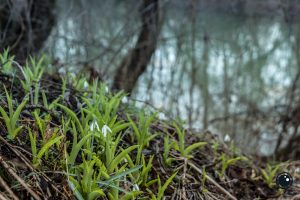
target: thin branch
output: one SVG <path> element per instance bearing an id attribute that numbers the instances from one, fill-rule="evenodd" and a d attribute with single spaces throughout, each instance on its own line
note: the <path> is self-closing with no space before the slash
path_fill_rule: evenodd
<path id="1" fill-rule="evenodd" d="M 5 179 L 4 181 L 0 175 L 0 184 L 10 195 L 14 200 L 19 200 L 19 199 L 10 188 L 5 181 Z"/>
<path id="2" fill-rule="evenodd" d="M 237 200 L 238 199 L 231 194 L 224 188 L 220 185 L 212 178 L 210 176 L 206 175 L 207 180 L 209 181 L 213 184 L 221 191 L 231 199 L 233 200 Z M 187 163 L 195 170 L 202 175 L 203 175 L 202 170 L 200 169 L 190 161 Z"/>
<path id="3" fill-rule="evenodd" d="M 0 200 L 8 200 L 8 198 L 6 198 L 1 192 L 0 194 Z"/>
<path id="4" fill-rule="evenodd" d="M 34 199 L 39 200 L 41 200 L 41 198 L 31 189 L 21 177 L 17 175 L 11 167 L 6 163 L 2 157 L 1 155 L 0 158 L 0 164 L 5 168 L 7 172 L 17 180 L 31 195 Z"/>

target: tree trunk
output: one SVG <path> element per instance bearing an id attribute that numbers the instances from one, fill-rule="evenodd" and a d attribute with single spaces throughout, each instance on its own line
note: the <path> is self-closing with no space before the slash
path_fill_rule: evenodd
<path id="1" fill-rule="evenodd" d="M 202 61 L 203 59 L 203 64 L 202 68 L 203 80 L 202 95 L 204 107 L 203 116 L 203 129 L 205 130 L 208 128 L 209 110 L 211 103 L 210 99 L 209 84 L 209 75 L 208 70 L 209 62 L 209 51 L 210 53 L 209 46 L 209 39 L 207 35 L 205 35 L 203 39 L 204 41 L 203 56 Z"/>
<path id="2" fill-rule="evenodd" d="M 24 63 L 26 59 L 29 55 L 33 55 L 39 52 L 45 42 L 50 34 L 53 27 L 55 23 L 55 16 L 54 12 L 55 8 L 55 0 L 25 0 L 21 1 L 17 0 L 1 0 L 0 15 L 0 52 L 4 49 L 9 47 L 11 53 L 15 55 L 15 59 L 20 63 Z"/>
<path id="3" fill-rule="evenodd" d="M 137 41 L 135 46 L 124 60 L 123 60 L 116 73 L 113 84 L 113 89 L 120 90 L 122 89 L 126 92 L 130 93 L 133 89 L 137 81 L 140 76 L 146 69 L 156 48 L 158 36 L 160 31 L 159 14 L 159 0 L 143 0 L 142 8 L 141 13 L 142 27 Z"/>

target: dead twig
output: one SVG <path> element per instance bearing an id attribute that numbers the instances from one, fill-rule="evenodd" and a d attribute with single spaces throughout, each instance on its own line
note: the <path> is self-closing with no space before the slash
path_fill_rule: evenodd
<path id="1" fill-rule="evenodd" d="M 238 199 L 231 194 L 225 189 L 220 185 L 212 178 L 210 176 L 206 175 L 207 180 L 211 182 L 213 184 L 221 191 L 231 199 L 233 200 L 237 200 Z M 190 161 L 189 160 L 188 165 L 189 165 L 195 170 L 202 175 L 203 174 L 201 169 L 200 169 Z"/>
<path id="2" fill-rule="evenodd" d="M 8 193 L 14 200 L 19 200 L 19 199 L 13 192 L 7 184 L 4 179 L 2 179 L 1 175 L 0 178 L 0 184 Z"/>
<path id="3" fill-rule="evenodd" d="M 6 198 L 1 192 L 0 194 L 0 200 L 8 200 L 8 198 Z"/>
<path id="4" fill-rule="evenodd" d="M 27 191 L 31 194 L 33 198 L 37 200 L 41 200 L 41 198 L 28 186 L 22 178 L 17 175 L 14 171 L 3 159 L 1 155 L 0 156 L 0 164 L 5 168 L 7 172 L 15 178 Z"/>

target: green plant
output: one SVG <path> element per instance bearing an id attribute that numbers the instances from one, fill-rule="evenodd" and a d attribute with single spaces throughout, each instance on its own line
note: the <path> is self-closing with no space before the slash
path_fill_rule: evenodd
<path id="1" fill-rule="evenodd" d="M 227 156 L 223 153 L 222 153 L 220 157 L 221 163 L 221 169 L 220 173 L 218 170 L 217 172 L 221 178 L 222 177 L 223 177 L 227 169 L 230 165 L 232 165 L 238 161 L 243 160 L 247 161 L 248 159 L 246 157 L 242 156 L 235 157 L 231 158 Z"/>
<path id="2" fill-rule="evenodd" d="M 192 151 L 193 151 L 198 148 L 200 148 L 206 145 L 208 143 L 206 142 L 198 142 L 191 145 L 187 147 L 185 147 L 185 131 L 180 129 L 176 123 L 173 124 L 176 130 L 176 132 L 178 135 L 179 140 L 179 144 L 176 142 L 174 145 L 177 150 L 179 150 L 180 153 L 182 157 L 189 158 L 193 157 L 190 155 Z"/>
<path id="3" fill-rule="evenodd" d="M 39 166 L 42 158 L 54 144 L 59 143 L 60 141 L 64 136 L 55 137 L 57 136 L 55 135 L 53 135 L 46 143 L 42 145 L 41 149 L 38 152 L 37 147 L 37 139 L 36 134 L 33 134 L 29 127 L 28 129 L 28 132 L 30 139 L 32 153 L 33 157 L 33 161 L 32 161 L 34 166 L 37 167 Z"/>
<path id="4" fill-rule="evenodd" d="M 26 92 L 30 92 L 31 91 L 31 87 L 35 84 L 36 88 L 40 89 L 39 88 L 38 85 L 41 78 L 43 74 L 45 68 L 42 67 L 43 59 L 43 57 L 37 61 L 34 58 L 30 57 L 29 61 L 26 61 L 26 66 L 22 68 L 21 69 L 23 75 L 25 79 L 25 81 L 20 80 L 23 87 Z"/>
<path id="5" fill-rule="evenodd" d="M 6 74 L 13 74 L 12 61 L 13 63 L 14 56 L 10 56 L 9 53 L 9 48 L 5 50 L 4 51 L 1 55 L 0 53 L 0 63 L 1 61 L 0 66 L 3 68 L 0 70 Z"/>
<path id="6" fill-rule="evenodd" d="M 92 137 L 92 133 L 86 135 L 79 140 L 81 141 L 77 141 L 77 132 L 74 124 L 72 121 L 73 131 L 73 139 L 71 151 L 70 155 L 68 157 L 68 164 L 72 165 L 74 164 L 77 157 L 81 149 L 90 137 Z"/>
<path id="7" fill-rule="evenodd" d="M 161 185 L 161 181 L 159 177 L 159 175 L 157 179 L 158 185 L 158 191 L 157 195 L 154 195 L 152 191 L 147 188 L 146 190 L 150 193 L 151 197 L 152 200 L 159 200 L 163 199 L 163 196 L 165 191 L 172 181 L 177 174 L 177 173 L 176 171 L 173 175 L 168 178 L 164 184 L 165 185 Z"/>
<path id="8" fill-rule="evenodd" d="M 106 196 L 104 192 L 100 187 L 99 189 L 97 182 L 101 175 L 101 173 L 96 173 L 98 172 L 94 170 L 95 161 L 89 161 L 83 160 L 82 164 L 74 168 L 72 171 L 74 171 L 76 177 L 74 179 L 72 176 L 68 176 L 69 180 L 69 184 L 76 197 L 80 200 L 93 200 L 99 198 L 97 197 L 102 197 Z"/>
<path id="9" fill-rule="evenodd" d="M 2 106 L 0 106 L 0 110 L 1 114 L 4 119 L 8 133 L 8 139 L 13 140 L 18 134 L 21 130 L 23 126 L 17 126 L 17 123 L 20 117 L 21 112 L 27 102 L 27 97 L 25 97 L 21 103 L 14 112 L 12 96 L 8 94 L 8 92 L 5 87 L 5 90 L 8 107 L 8 115 Z"/>
<path id="10" fill-rule="evenodd" d="M 201 184 L 202 192 L 207 192 L 207 188 L 206 190 L 205 185 L 207 177 L 206 169 L 204 166 L 202 170 L 202 175 Z"/>
<path id="11" fill-rule="evenodd" d="M 115 173 L 115 175 L 109 177 L 107 180 L 103 181 L 98 181 L 98 184 L 101 186 L 105 186 L 114 189 L 113 191 L 120 191 L 126 194 L 120 199 L 126 199 L 131 198 L 131 199 L 138 195 L 142 193 L 141 191 L 134 191 L 134 190 L 130 192 L 123 189 L 115 184 L 116 180 L 118 184 L 118 182 L 121 182 L 121 179 L 128 175 L 130 175 L 133 173 L 138 172 L 138 170 L 142 167 L 141 165 L 137 165 L 127 170 L 123 171 L 122 167 L 119 171 Z M 111 199 L 115 199 L 114 195 L 113 194 L 109 192 L 108 195 L 110 198 Z"/>
<path id="12" fill-rule="evenodd" d="M 170 164 L 176 159 L 174 158 L 170 158 L 169 155 L 170 150 L 175 146 L 176 141 L 172 140 L 174 141 L 170 142 L 169 136 L 165 136 L 164 139 L 164 150 L 163 155 L 164 163 L 168 166 L 172 165 Z"/>
<path id="13" fill-rule="evenodd" d="M 149 174 L 152 168 L 152 163 L 154 156 L 150 156 L 149 161 L 148 159 L 148 163 L 147 164 L 144 156 L 143 154 L 142 159 L 142 170 L 140 174 L 139 180 L 137 184 L 140 185 L 146 186 L 149 187 Z"/>
<path id="14" fill-rule="evenodd" d="M 95 164 L 101 168 L 100 175 L 108 179 L 112 173 L 118 173 L 124 170 L 126 157 L 129 157 L 129 153 L 138 147 L 138 145 L 129 146 L 128 148 L 119 150 L 118 145 L 122 136 L 119 132 L 127 128 L 130 123 L 124 123 L 124 121 L 118 121 L 116 112 L 122 96 L 122 92 L 110 97 L 106 97 L 101 85 L 99 90 L 95 85 L 99 85 L 95 82 L 92 88 L 93 89 L 91 98 L 87 97 L 83 97 L 82 99 L 84 103 L 80 109 L 80 118 L 78 118 L 77 114 L 69 108 L 61 104 L 55 104 L 66 113 L 68 117 L 67 122 L 64 127 L 64 132 L 70 131 L 73 135 L 72 145 L 70 154 L 66 153 L 66 158 L 67 166 L 73 166 L 78 155 L 81 151 L 81 159 L 86 158 L 85 164 L 88 169 L 88 163 L 94 166 Z M 120 180 L 113 180 L 113 187 L 110 187 L 108 194 L 110 199 L 118 199 L 120 190 L 119 183 Z M 73 183 L 77 188 L 87 181 L 83 180 L 77 183 L 73 179 Z M 123 197 L 126 198 L 134 194 L 127 194 Z M 98 182 L 99 183 L 105 184 L 105 182 L 99 182 L 101 179 L 97 178 Z M 84 187 L 80 193 L 87 191 Z M 96 163 L 91 164 L 92 161 Z M 87 176 L 90 175 L 86 172 Z M 136 195 L 138 192 L 134 192 Z"/>
<path id="15" fill-rule="evenodd" d="M 139 117 L 139 123 L 138 121 L 139 126 L 138 127 L 135 123 L 127 113 L 127 117 L 133 129 L 138 146 L 139 144 L 138 152 L 136 160 L 136 162 L 138 165 L 141 161 L 141 157 L 142 151 L 145 147 L 149 146 L 149 142 L 157 136 L 159 134 L 150 134 L 149 132 L 149 128 L 151 124 L 156 118 L 156 114 L 151 115 L 150 117 L 146 118 L 145 117 L 144 113 L 140 112 Z"/>
<path id="16" fill-rule="evenodd" d="M 277 173 L 280 169 L 281 165 L 280 164 L 272 166 L 273 165 L 268 164 L 266 169 L 261 169 L 262 176 L 264 180 L 268 186 L 268 187 L 273 188 L 275 186 L 274 179 Z"/>
<path id="17" fill-rule="evenodd" d="M 116 171 L 114 175 L 110 176 L 107 172 L 107 169 L 102 162 L 102 161 L 95 156 L 94 155 L 92 160 L 85 160 L 83 156 L 83 163 L 73 168 L 72 171 L 74 175 L 69 174 L 69 184 L 74 193 L 78 199 L 88 199 L 92 200 L 101 197 L 107 196 L 111 199 L 116 199 L 120 191 L 126 194 L 120 199 L 125 199 L 132 198 L 137 195 L 141 194 L 141 191 L 127 191 L 117 185 L 119 182 L 128 175 L 137 171 L 142 167 L 140 166 L 135 166 L 127 170 L 123 167 Z"/>
<path id="18" fill-rule="evenodd" d="M 218 141 L 213 141 L 212 148 L 214 152 L 214 154 L 217 154 L 217 151 L 220 145 Z"/>

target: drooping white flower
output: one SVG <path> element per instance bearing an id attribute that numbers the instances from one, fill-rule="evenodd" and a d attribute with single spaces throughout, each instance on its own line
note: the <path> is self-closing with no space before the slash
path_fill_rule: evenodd
<path id="1" fill-rule="evenodd" d="M 224 138 L 225 143 L 226 142 L 229 142 L 231 139 L 229 135 L 227 133 Z"/>
<path id="2" fill-rule="evenodd" d="M 100 129 L 97 121 L 96 120 L 92 120 L 94 121 L 90 124 L 90 130 L 92 131 L 96 131 L 94 130 L 100 131 Z"/>
<path id="3" fill-rule="evenodd" d="M 128 98 L 125 96 L 121 99 L 122 103 L 128 103 Z"/>
<path id="4" fill-rule="evenodd" d="M 136 184 L 134 184 L 133 187 L 133 191 L 139 191 L 140 190 L 138 185 Z"/>
<path id="5" fill-rule="evenodd" d="M 112 133 L 112 130 L 109 128 L 110 127 L 105 124 L 102 128 L 102 133 L 105 138 L 107 134 L 107 131 L 111 133 Z"/>
<path id="6" fill-rule="evenodd" d="M 89 85 L 87 81 L 85 81 L 83 85 L 83 87 L 84 89 L 88 89 Z"/>

